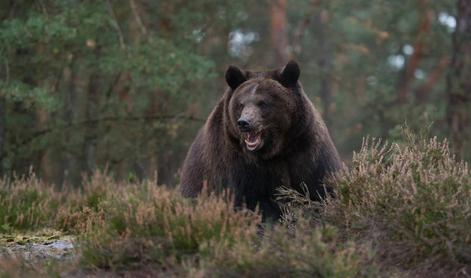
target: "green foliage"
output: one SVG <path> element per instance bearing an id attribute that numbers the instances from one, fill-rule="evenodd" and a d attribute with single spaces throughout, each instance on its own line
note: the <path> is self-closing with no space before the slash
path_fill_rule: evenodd
<path id="1" fill-rule="evenodd" d="M 300 45 L 301 51 L 294 55 L 303 62 L 301 80 L 307 93 L 311 95 L 317 107 L 331 115 L 327 122 L 334 139 L 341 153 L 347 154 L 359 147 L 351 142 L 360 142 L 365 134 L 385 138 L 389 135 L 389 130 L 408 121 L 411 127 L 421 126 L 424 114 L 437 124 L 433 129 L 434 134 L 442 136 L 447 133 L 443 128 L 446 106 L 446 70 L 440 69 L 441 60 L 451 56 L 451 32 L 439 19 L 441 13 L 452 16 L 456 14 L 453 1 L 435 1 L 422 6 L 417 1 L 325 1 L 310 5 L 304 9 L 298 9 L 298 5 L 306 5 L 306 1 L 294 1 L 297 5 L 289 5 L 288 10 L 292 18 L 289 25 L 294 35 L 298 29 L 302 19 L 311 19 Z M 406 73 L 406 69 L 412 61 L 412 56 L 419 46 L 421 40 L 423 48 L 412 73 Z M 410 76 L 407 92 L 407 99 L 401 103 L 398 96 L 406 74 Z M 327 107 L 325 94 L 329 87 L 330 83 L 330 96 L 333 100 Z M 430 20 L 430 28 L 420 29 L 426 17 Z"/>
<path id="2" fill-rule="evenodd" d="M 137 3 L 141 8 L 134 11 L 131 7 L 109 2 L 81 1 L 50 1 L 32 5 L 23 2 L 4 8 L 15 16 L 4 15 L 6 19 L 0 23 L 0 56 L 2 80 L 0 87 L 0 95 L 6 121 L 0 123 L 6 134 L 5 139 L 0 145 L 2 156 L 2 171 L 10 174 L 14 172 L 26 173 L 30 166 L 51 169 L 50 181 L 61 183 L 65 181 L 78 183 L 83 170 L 91 172 L 97 164 L 103 167 L 107 162 L 111 169 L 130 167 L 125 165 L 145 164 L 157 154 L 158 148 L 174 137 L 176 124 L 167 122 L 181 115 L 187 100 L 183 93 L 191 89 L 193 94 L 198 94 L 194 82 L 204 83 L 213 78 L 214 62 L 196 51 L 194 38 L 183 35 L 187 30 L 180 30 L 178 35 L 169 34 L 184 26 L 172 26 L 189 12 L 174 13 L 167 31 L 148 28 L 143 31 L 139 25 L 145 22 L 147 14 L 141 3 Z M 148 8 L 167 18 L 165 8 L 173 9 L 173 5 L 152 5 Z M 44 166 L 39 163 L 32 163 L 33 157 L 50 156 L 52 162 Z M 190 22 L 196 27 L 209 24 L 204 16 L 198 16 Z M 100 151 L 83 153 L 84 146 Z M 141 142 L 140 146 L 129 146 L 129 142 Z M 66 176 L 57 175 L 57 170 L 67 172 Z M 61 165 L 60 159 L 68 162 Z M 218 19 L 210 24 L 217 24 Z M 154 153 L 148 155 L 149 149 Z"/>
<path id="3" fill-rule="evenodd" d="M 99 64 L 100 69 L 107 74 L 115 74 L 121 72 L 131 72 L 135 87 L 141 89 L 147 89 L 158 88 L 163 91 L 176 92 L 184 84 L 195 80 L 199 80 L 212 77 L 209 73 L 213 65 L 210 61 L 200 56 L 179 48 L 165 40 L 158 38 L 153 38 L 148 41 L 140 43 L 127 50 L 123 50 L 120 46 L 115 46 L 108 49 L 103 58 L 103 62 Z"/>
<path id="4" fill-rule="evenodd" d="M 185 1 L 62 1 L 52 0 L 39 2 L 21 1 L 0 4 L 0 106 L 0 129 L 5 132 L 0 146 L 2 174 L 27 173 L 32 165 L 41 177 L 58 184 L 80 183 L 82 173 L 107 168 L 116 178 L 125 179 L 131 171 L 138 179 L 151 178 L 157 171 L 163 183 L 175 183 L 178 169 L 192 139 L 224 89 L 223 72 L 229 63 L 255 69 L 283 66 L 273 51 L 278 47 L 272 39 L 272 1 L 230 1 L 216 2 L 207 0 Z M 289 56 L 301 62 L 303 87 L 319 110 L 323 112 L 333 138 L 344 158 L 357 147 L 365 134 L 386 138 L 405 121 L 413 128 L 420 127 L 424 116 L 435 123 L 431 133 L 441 136 L 446 134 L 445 82 L 447 63 L 451 54 L 451 27 L 443 23 L 443 18 L 452 18 L 456 14 L 454 1 L 415 2 L 411 1 L 321 1 L 289 0 L 286 6 L 286 34 Z M 406 98 L 398 100 L 404 85 Z M 411 63 L 415 65 L 410 72 L 406 70 Z M 417 49 L 421 55 L 413 57 Z"/>
<path id="5" fill-rule="evenodd" d="M 20 82 L 13 81 L 9 82 L 0 81 L 0 90 L 3 94 L 2 96 L 7 102 L 14 103 L 21 103 L 25 109 L 33 109 L 36 107 L 40 107 L 50 111 L 56 110 L 59 104 L 57 99 L 51 98 L 47 90 L 39 87 L 33 87 L 27 84 Z"/>

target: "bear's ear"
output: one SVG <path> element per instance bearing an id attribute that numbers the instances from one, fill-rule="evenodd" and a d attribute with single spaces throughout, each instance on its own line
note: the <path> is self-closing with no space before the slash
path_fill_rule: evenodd
<path id="1" fill-rule="evenodd" d="M 241 84 L 247 80 L 244 74 L 238 67 L 231 65 L 230 65 L 226 71 L 225 76 L 226 81 L 230 88 L 234 90 Z"/>
<path id="2" fill-rule="evenodd" d="M 288 87 L 296 85 L 300 75 L 300 70 L 299 66 L 297 62 L 291 59 L 283 69 L 281 72 L 280 77 L 281 84 Z"/>

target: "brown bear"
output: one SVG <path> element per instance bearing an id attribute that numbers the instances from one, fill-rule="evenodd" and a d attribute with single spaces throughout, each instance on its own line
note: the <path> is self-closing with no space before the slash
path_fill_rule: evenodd
<path id="1" fill-rule="evenodd" d="M 183 165 L 180 190 L 185 197 L 196 197 L 205 184 L 210 191 L 220 192 L 224 189 L 229 189 L 234 195 L 236 207 L 245 206 L 250 209 L 260 208 L 264 220 L 280 218 L 281 211 L 274 198 L 278 187 L 284 185 L 301 191 L 302 183 L 306 185 L 311 197 L 316 200 L 322 199 L 330 190 L 323 185 L 324 178 L 340 169 L 342 164 L 328 131 L 320 115 L 304 92 L 299 80 L 300 70 L 297 62 L 291 61 L 281 70 L 258 72 L 240 69 L 230 65 L 225 74 L 228 88 L 212 112 L 191 146 Z"/>

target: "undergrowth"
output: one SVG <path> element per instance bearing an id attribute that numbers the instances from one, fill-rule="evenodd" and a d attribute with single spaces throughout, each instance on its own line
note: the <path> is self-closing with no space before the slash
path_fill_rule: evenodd
<path id="1" fill-rule="evenodd" d="M 0 227 L 2 234 L 49 228 L 76 235 L 77 262 L 66 270 L 48 265 L 47 270 L 39 271 L 29 263 L 4 263 L 12 258 L 0 257 L 1 275 L 14 276 L 32 272 L 61 276 L 79 271 L 88 275 L 107 273 L 136 275 L 205 277 L 385 277 L 467 275 L 471 261 L 471 181 L 468 164 L 457 161 L 451 155 L 446 141 L 441 142 L 434 138 L 425 140 L 406 133 L 406 143 L 396 144 L 383 143 L 379 140 L 367 139 L 359 152 L 354 154 L 351 165 L 329 182 L 334 188 L 334 198 L 329 198 L 322 204 L 312 202 L 303 194 L 286 189 L 280 190 L 281 197 L 287 201 L 283 223 L 267 226 L 261 222 L 259 215 L 250 211 L 233 209 L 228 195 L 220 197 L 205 193 L 196 200 L 183 199 L 175 190 L 156 185 L 153 181 L 138 183 L 117 182 L 105 174 L 98 173 L 84 182 L 81 189 L 58 192 L 34 177 L 0 181 Z"/>
<path id="2" fill-rule="evenodd" d="M 377 260 L 384 268 L 395 269 L 404 275 L 435 276 L 471 275 L 471 177 L 467 163 L 456 160 L 450 152 L 447 140 L 440 142 L 437 138 L 425 139 L 405 130 L 403 143 L 397 144 L 382 143 L 379 139 L 365 139 L 359 152 L 354 153 L 351 165 L 330 182 L 335 192 L 335 198 L 329 198 L 323 206 L 310 202 L 304 195 L 284 189 L 284 196 L 291 198 L 291 205 L 302 209 L 305 217 L 314 222 L 335 226 L 343 238 L 353 240 L 360 245 L 365 244 L 373 246 L 377 254 Z"/>

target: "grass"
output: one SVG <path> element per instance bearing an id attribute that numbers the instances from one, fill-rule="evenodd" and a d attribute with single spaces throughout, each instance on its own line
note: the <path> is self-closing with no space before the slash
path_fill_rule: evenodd
<path id="1" fill-rule="evenodd" d="M 140 183 L 118 182 L 99 172 L 83 183 L 82 189 L 58 192 L 34 177 L 0 181 L 0 225 L 2 234 L 24 233 L 47 228 L 77 236 L 77 261 L 67 264 L 67 269 L 54 262 L 26 262 L 20 258 L 1 257 L 0 262 L 0 274 L 8 276 L 23 276 L 26 272 L 50 276 L 81 272 L 99 276 L 103 273 L 134 275 L 206 277 L 351 277 L 464 276 L 470 273 L 471 255 L 471 180 L 467 163 L 456 161 L 449 151 L 447 141 L 441 142 L 435 138 L 424 140 L 407 133 L 402 144 L 384 144 L 377 140 L 365 140 L 360 151 L 354 154 L 351 165 L 330 182 L 335 190 L 335 198 L 329 198 L 324 204 L 312 203 L 305 195 L 286 189 L 280 190 L 280 197 L 286 200 L 284 223 L 265 227 L 257 214 L 249 211 L 233 211 L 229 197 L 206 194 L 195 200 L 184 199 L 175 191 L 148 181 Z"/>

